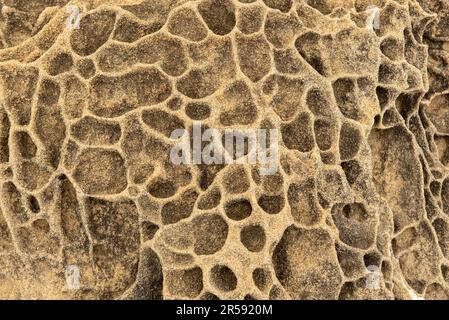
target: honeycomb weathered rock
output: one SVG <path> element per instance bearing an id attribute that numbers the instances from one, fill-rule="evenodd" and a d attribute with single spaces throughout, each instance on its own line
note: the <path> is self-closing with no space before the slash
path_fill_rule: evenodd
<path id="1" fill-rule="evenodd" d="M 3 0 L 0 15 L 0 298 L 137 299 L 189 298 L 206 299 L 409 299 L 417 295 L 429 299 L 449 299 L 449 2 L 445 0 L 39 0 L 29 1 Z M 269 128 L 278 130 L 279 158 L 276 174 L 263 176 L 254 164 L 206 164 L 174 165 L 169 154 L 176 141 L 170 137 L 175 129 L 191 130 L 196 120 L 206 128 L 227 129 Z M 79 29 L 67 26 L 70 5 L 80 9 Z M 78 288 L 68 287 L 69 270 L 78 272 Z M 375 5 L 378 10 L 378 25 L 368 25 Z M 369 282 L 374 271 L 378 278 L 374 286 Z M 243 159 L 251 150 L 244 148 Z"/>

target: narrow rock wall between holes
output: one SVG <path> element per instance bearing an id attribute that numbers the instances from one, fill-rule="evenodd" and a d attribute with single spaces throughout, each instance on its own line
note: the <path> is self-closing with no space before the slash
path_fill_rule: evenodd
<path id="1" fill-rule="evenodd" d="M 132 299 L 411 299 L 415 294 L 429 299 L 449 299 L 449 2 L 442 0 L 97 0 L 3 0 L 0 23 L 0 298 Z M 169 159 L 172 131 L 179 128 L 191 129 L 194 120 L 210 128 L 272 128 L 280 130 L 279 170 L 276 175 L 262 176 L 256 165 L 173 165 Z M 79 29 L 67 29 L 68 8 L 74 4 L 82 12 Z M 79 289 L 67 287 L 67 267 L 79 269 Z M 379 24 L 372 30 L 366 27 L 372 4 L 380 8 Z M 373 270 L 380 270 L 374 287 L 368 284 Z"/>

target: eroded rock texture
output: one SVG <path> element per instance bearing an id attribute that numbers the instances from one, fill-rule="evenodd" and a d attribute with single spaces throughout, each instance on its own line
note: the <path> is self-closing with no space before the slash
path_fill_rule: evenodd
<path id="1" fill-rule="evenodd" d="M 0 17 L 0 298 L 129 299 L 269 299 L 409 299 L 419 296 L 429 299 L 449 299 L 449 2 L 445 0 L 93 0 L 4 0 Z M 256 164 L 173 165 L 168 155 L 177 141 L 169 138 L 173 129 L 191 129 L 194 121 L 202 121 L 203 126 L 217 129 L 273 128 L 279 130 L 279 167 L 275 175 L 261 175 Z M 67 28 L 68 6 L 78 6 L 81 13 L 78 30 Z M 369 5 L 376 5 L 380 10 L 371 27 Z M 79 279 L 79 288 L 67 280 Z"/>

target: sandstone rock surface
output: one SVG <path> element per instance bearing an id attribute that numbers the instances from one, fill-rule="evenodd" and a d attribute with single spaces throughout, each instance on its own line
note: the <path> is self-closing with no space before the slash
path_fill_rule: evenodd
<path id="1" fill-rule="evenodd" d="M 3 0 L 0 15 L 0 299 L 210 299 L 410 299 L 417 295 L 426 299 L 449 299 L 449 1 L 443 0 Z M 174 129 L 191 130 L 194 120 L 209 128 L 226 129 L 270 128 L 279 130 L 279 155 L 277 173 L 262 176 L 255 164 L 172 164 L 169 150 L 177 143 L 169 136 Z M 69 28 L 70 15 L 79 8 L 79 28 Z"/>

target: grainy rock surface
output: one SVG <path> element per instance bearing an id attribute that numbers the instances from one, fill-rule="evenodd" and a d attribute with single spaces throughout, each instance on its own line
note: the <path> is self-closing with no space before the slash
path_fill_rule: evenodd
<path id="1" fill-rule="evenodd" d="M 443 0 L 160 0 L 2 0 L 0 22 L 0 299 L 211 299 L 410 299 L 419 296 L 428 299 L 449 299 L 449 40 L 449 1 Z M 279 130 L 279 169 L 275 175 L 260 175 L 257 164 L 174 165 L 168 156 L 176 142 L 169 137 L 174 129 L 190 128 L 198 119 L 208 128 L 274 128 Z M 70 5 L 80 8 L 79 30 L 66 27 Z M 79 270 L 79 289 L 67 285 L 68 267 Z"/>

